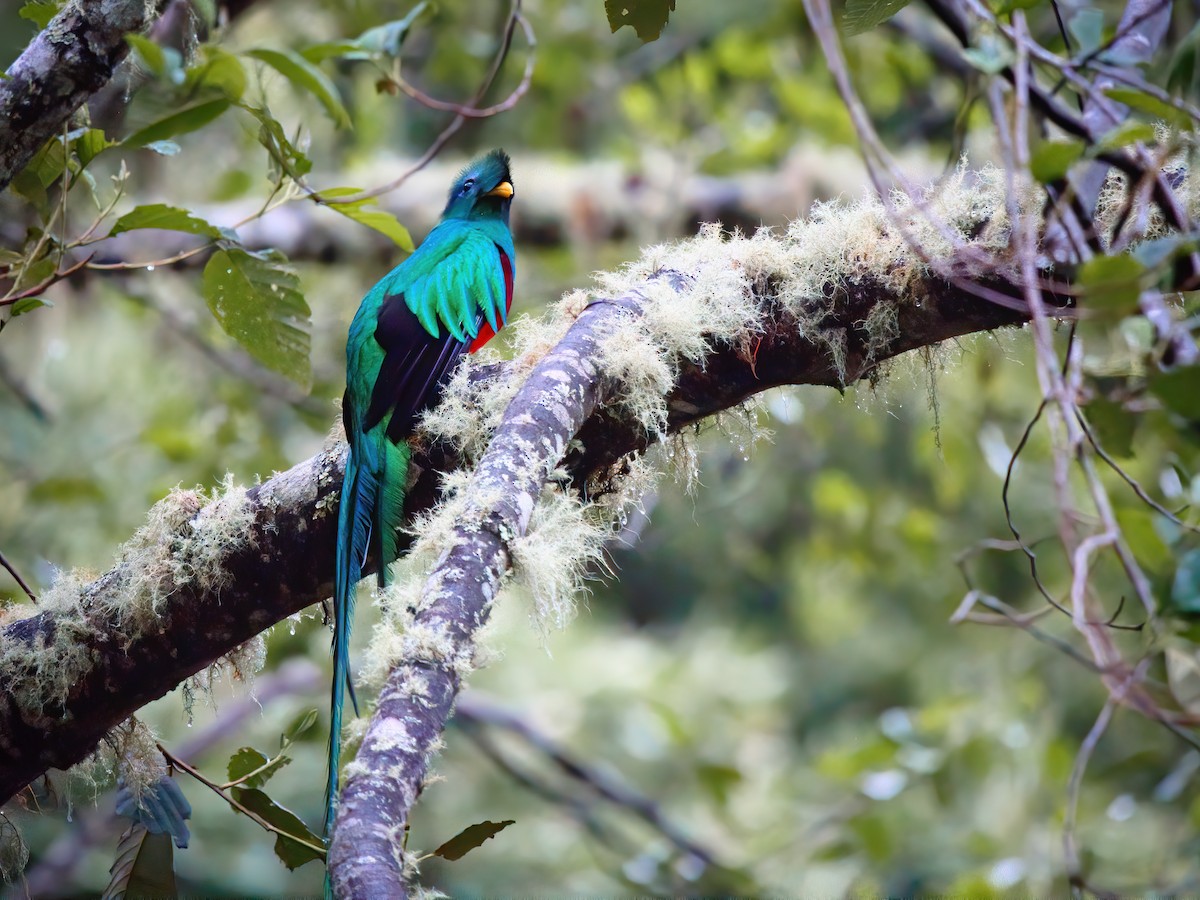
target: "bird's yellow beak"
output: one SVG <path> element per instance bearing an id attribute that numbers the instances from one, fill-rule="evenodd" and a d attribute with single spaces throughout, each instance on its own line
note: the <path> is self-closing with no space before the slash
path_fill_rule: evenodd
<path id="1" fill-rule="evenodd" d="M 511 183 L 504 181 L 488 192 L 482 195 L 486 197 L 498 197 L 504 199 L 511 198 L 514 194 L 514 189 Z"/>

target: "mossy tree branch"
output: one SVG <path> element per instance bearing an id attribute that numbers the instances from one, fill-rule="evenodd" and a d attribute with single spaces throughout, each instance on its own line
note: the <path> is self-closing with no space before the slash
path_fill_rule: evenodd
<path id="1" fill-rule="evenodd" d="M 33 40 L 7 71 L 7 78 L 0 81 L 0 190 L 4 189 L 52 136 L 61 132 L 74 112 L 110 80 L 117 66 L 129 52 L 126 35 L 142 31 L 159 13 L 167 0 L 72 0 Z"/>
<path id="2" fill-rule="evenodd" d="M 172 495 L 159 532 L 148 537 L 148 553 L 128 554 L 113 569 L 58 604 L 46 596 L 39 614 L 5 624 L 0 652 L 0 798 L 7 800 L 49 768 L 66 768 L 84 759 L 112 727 L 271 625 L 330 594 L 337 491 L 341 481 L 345 449 L 341 446 L 320 453 L 237 497 L 205 502 L 195 494 Z M 861 378 L 891 356 L 957 336 L 1019 323 L 1023 315 L 931 276 L 917 276 L 904 297 L 866 270 L 825 286 L 825 326 L 844 329 L 846 382 Z M 837 385 L 841 379 L 828 347 L 808 336 L 772 297 L 769 283 L 753 298 L 762 309 L 761 339 L 751 355 L 733 346 L 716 346 L 703 362 L 682 365 L 668 397 L 669 430 L 678 431 L 761 390 L 784 383 Z M 606 404 L 581 355 L 566 373 L 573 390 L 582 392 L 567 421 L 545 421 L 558 452 L 577 431 L 579 439 L 563 462 L 577 485 L 599 477 L 626 453 L 642 451 L 656 438 L 616 407 Z M 431 508 L 438 498 L 438 473 L 463 465 L 453 449 L 438 443 L 418 450 L 415 460 L 421 471 L 409 497 L 409 516 Z M 582 348 L 637 299 L 635 295 L 617 303 L 593 304 L 572 327 L 561 349 Z M 898 316 L 895 336 L 873 353 L 865 319 L 880 303 L 894 305 Z M 429 719 L 421 744 L 427 748 L 446 718 L 459 680 L 451 673 L 439 673 L 446 689 L 436 708 L 421 713 Z M 442 610 L 442 621 L 458 620 L 465 641 L 477 625 L 471 612 L 481 602 L 462 586 L 460 611 Z M 163 573 L 137 611 L 130 612 L 130 584 L 161 568 Z M 494 586 L 504 554 L 503 542 L 493 553 L 486 583 Z M 237 540 L 214 541 L 232 519 L 238 524 Z M 995 277 L 988 286 L 1014 297 L 1019 291 Z M 406 772 L 409 800 L 421 771 Z M 194 578 L 202 551 L 209 576 Z M 524 402 L 540 403 L 538 391 L 526 392 Z M 508 419 L 528 411 L 515 404 Z M 364 760 L 373 759 L 370 742 Z"/>

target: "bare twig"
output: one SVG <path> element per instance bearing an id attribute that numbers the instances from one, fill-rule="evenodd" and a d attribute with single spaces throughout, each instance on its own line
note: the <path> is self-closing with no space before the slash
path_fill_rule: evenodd
<path id="1" fill-rule="evenodd" d="M 324 847 L 305 840 L 272 824 L 240 803 L 226 792 L 223 786 L 212 781 L 182 760 L 175 756 L 161 744 L 156 744 L 168 764 L 183 771 L 213 791 L 234 809 L 245 815 L 266 830 L 318 854 L 323 858 L 326 852 Z"/>
<path id="2" fill-rule="evenodd" d="M 601 798 L 618 807 L 628 810 L 656 830 L 680 850 L 701 860 L 707 865 L 717 864 L 712 852 L 690 838 L 666 817 L 653 799 L 580 760 L 520 715 L 481 698 L 476 691 L 462 695 L 456 707 L 456 721 L 500 728 L 516 735 L 547 758 L 565 775 L 581 784 Z"/>
<path id="3" fill-rule="evenodd" d="M 13 578 L 33 603 L 37 604 L 37 598 L 32 590 L 16 569 L 8 560 L 0 550 L 0 564 Z"/>
<path id="4" fill-rule="evenodd" d="M 319 202 L 328 204 L 355 203 L 381 196 L 397 189 L 432 160 L 469 118 L 461 113 L 455 116 L 438 135 L 418 160 L 393 180 L 381 186 L 355 194 L 337 198 L 320 198 Z M 520 23 L 525 33 L 531 56 L 526 69 L 533 65 L 533 49 L 536 45 L 536 39 L 532 28 L 521 12 L 521 0 L 513 0 L 512 9 L 501 41 L 492 63 L 469 105 L 473 107 L 483 98 L 491 87 L 509 53 L 516 26 Z"/>

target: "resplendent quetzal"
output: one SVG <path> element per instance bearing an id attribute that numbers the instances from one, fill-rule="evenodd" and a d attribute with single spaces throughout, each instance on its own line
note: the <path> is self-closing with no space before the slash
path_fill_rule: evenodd
<path id="1" fill-rule="evenodd" d="M 439 223 L 412 255 L 385 276 L 366 294 L 350 326 L 347 344 L 347 382 L 342 415 L 350 449 L 342 488 L 338 523 L 332 652 L 334 660 L 325 834 L 329 836 L 336 806 L 344 692 L 349 692 L 357 715 L 357 704 L 349 674 L 349 643 L 356 586 L 369 550 L 378 562 L 378 585 L 388 585 L 388 562 L 397 557 L 397 528 L 401 525 L 411 451 L 407 441 L 420 415 L 437 402 L 443 383 L 464 351 L 475 352 L 504 325 L 512 301 L 515 253 L 508 220 L 514 190 L 506 153 L 495 149 L 468 165 L 456 179 Z"/>

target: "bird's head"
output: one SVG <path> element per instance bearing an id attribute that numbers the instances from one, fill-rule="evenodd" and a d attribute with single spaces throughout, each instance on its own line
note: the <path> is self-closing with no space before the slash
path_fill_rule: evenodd
<path id="1" fill-rule="evenodd" d="M 453 219 L 499 218 L 507 225 L 511 201 L 514 194 L 509 157 L 503 150 L 495 149 L 471 162 L 459 175 L 453 184 L 442 219 Z"/>

